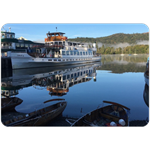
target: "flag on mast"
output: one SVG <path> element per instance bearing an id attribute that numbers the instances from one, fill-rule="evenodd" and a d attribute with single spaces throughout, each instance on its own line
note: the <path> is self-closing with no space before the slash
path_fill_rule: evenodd
<path id="1" fill-rule="evenodd" d="M 57 31 L 57 26 L 56 28 L 56 33 Z"/>

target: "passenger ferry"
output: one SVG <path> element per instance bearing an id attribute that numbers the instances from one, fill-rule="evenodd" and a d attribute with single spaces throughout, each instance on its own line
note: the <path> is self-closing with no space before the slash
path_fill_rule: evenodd
<path id="1" fill-rule="evenodd" d="M 47 34 L 47 38 L 45 38 L 45 43 L 44 45 L 37 43 L 32 43 L 33 45 L 31 46 L 26 44 L 26 49 L 23 51 L 7 50 L 7 57 L 11 57 L 12 67 L 13 69 L 28 68 L 32 68 L 37 67 L 63 65 L 76 64 L 92 62 L 101 60 L 101 56 L 96 56 L 96 45 L 94 42 L 92 48 L 89 48 L 89 46 L 79 42 L 71 42 L 66 39 L 68 38 L 64 36 L 65 33 L 60 32 L 56 32 L 52 33 L 48 32 Z M 16 42 L 12 42 L 13 48 L 13 50 L 17 48 L 14 43 Z M 13 40 L 12 36 L 7 36 L 12 38 L 8 41 L 10 42 Z M 9 32 L 5 32 L 5 34 L 10 34 Z"/>

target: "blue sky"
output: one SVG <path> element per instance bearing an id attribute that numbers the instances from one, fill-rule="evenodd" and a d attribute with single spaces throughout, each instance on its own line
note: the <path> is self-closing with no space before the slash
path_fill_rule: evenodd
<path id="1" fill-rule="evenodd" d="M 131 34 L 134 33 L 138 33 L 149 32 L 149 28 L 144 24 L 94 24 L 90 23 L 92 24 L 7 24 L 3 25 L 4 29 L 8 31 L 9 29 L 7 28 L 11 27 L 11 31 L 16 33 L 16 38 L 23 36 L 25 38 L 29 40 L 38 41 L 44 41 L 44 38 L 46 38 L 46 34 L 48 31 L 53 32 L 55 32 L 57 26 L 57 31 L 66 33 L 65 36 L 69 37 L 67 38 L 86 37 L 94 37 L 94 38 L 98 37 L 102 37 L 111 35 L 117 33 L 127 33 Z M 1 30 L 3 30 L 2 27 Z"/>

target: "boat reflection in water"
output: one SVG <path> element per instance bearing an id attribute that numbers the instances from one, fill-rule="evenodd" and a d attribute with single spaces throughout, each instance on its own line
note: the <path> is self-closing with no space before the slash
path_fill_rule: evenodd
<path id="1" fill-rule="evenodd" d="M 49 95 L 57 96 L 61 96 L 65 95 L 69 92 L 69 88 L 77 84 L 89 81 L 90 81 L 93 77 L 95 82 L 96 78 L 96 67 L 100 67 L 100 63 L 95 64 L 91 63 L 87 64 L 75 66 L 68 66 L 56 68 L 41 68 L 40 70 L 36 68 L 35 69 L 31 69 L 13 70 L 12 75 L 11 77 L 2 78 L 1 83 L 1 95 L 10 99 L 14 99 L 14 96 L 19 94 L 19 90 L 28 87 L 33 87 L 36 89 L 41 90 L 41 89 L 49 91 Z M 30 110 L 29 113 L 17 112 L 16 112 L 15 108 L 14 111 L 8 110 L 7 111 L 2 113 L 2 121 L 4 125 L 9 126 L 30 126 L 47 125 L 45 124 L 60 115 L 64 110 L 67 105 L 67 102 L 63 99 L 56 98 L 56 99 L 45 100 L 45 101 L 41 103 L 45 106 L 43 106 L 37 110 Z M 36 109 L 37 104 L 36 101 L 34 104 Z M 48 106 L 44 103 L 48 103 L 50 106 Z M 16 104 L 14 107 L 17 106 Z M 50 104 L 51 101 L 51 105 Z"/>

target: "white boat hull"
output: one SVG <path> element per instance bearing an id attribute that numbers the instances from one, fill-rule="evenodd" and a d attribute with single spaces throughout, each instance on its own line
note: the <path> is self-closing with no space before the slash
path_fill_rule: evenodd
<path id="1" fill-rule="evenodd" d="M 71 65 L 85 63 L 100 61 L 101 59 L 101 57 L 84 58 L 35 58 L 30 56 L 26 53 L 12 53 L 11 57 L 12 65 L 12 69 L 16 69 L 29 68 L 42 67 L 46 67 L 50 66 L 50 67 L 66 65 Z"/>

